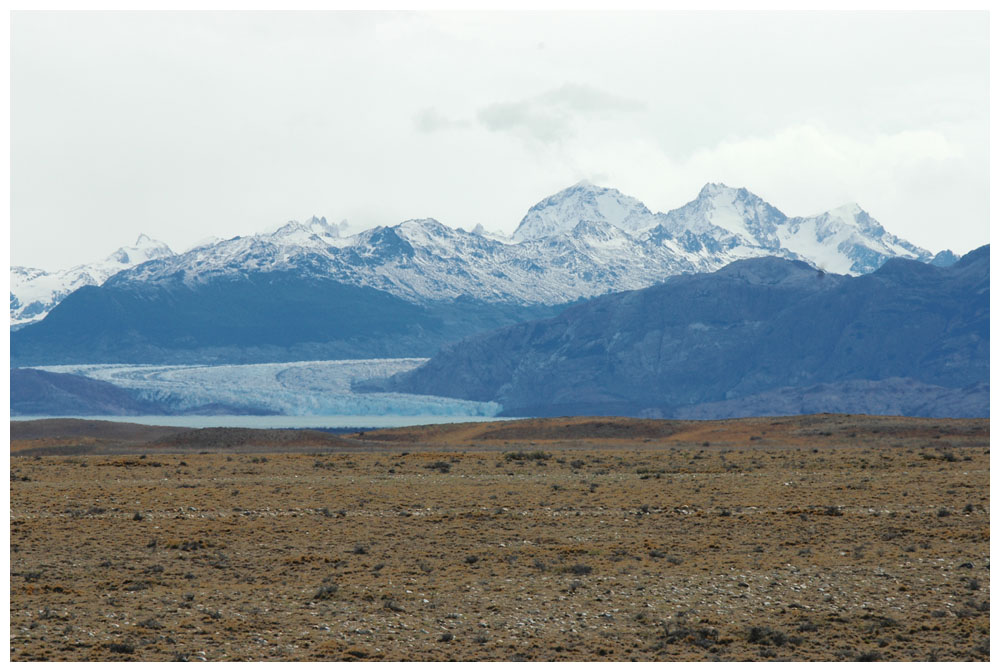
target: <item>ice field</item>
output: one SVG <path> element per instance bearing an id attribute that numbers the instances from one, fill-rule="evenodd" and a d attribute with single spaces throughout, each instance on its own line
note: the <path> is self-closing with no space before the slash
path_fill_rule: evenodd
<path id="1" fill-rule="evenodd" d="M 421 358 L 400 359 L 339 360 L 216 366 L 192 365 L 130 365 L 122 364 L 68 365 L 36 367 L 48 371 L 86 376 L 135 391 L 142 398 L 165 403 L 175 412 L 192 411 L 203 407 L 220 406 L 261 415 L 322 416 L 457 416 L 492 417 L 501 410 L 498 404 L 440 397 L 394 393 L 353 393 L 351 387 L 352 382 L 385 377 L 412 369 L 427 361 Z"/>

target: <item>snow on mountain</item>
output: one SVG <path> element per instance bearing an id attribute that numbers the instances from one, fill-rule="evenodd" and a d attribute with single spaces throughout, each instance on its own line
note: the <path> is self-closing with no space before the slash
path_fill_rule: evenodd
<path id="1" fill-rule="evenodd" d="M 513 234 L 513 241 L 521 242 L 570 232 L 580 222 L 588 221 L 606 224 L 633 234 L 656 226 L 658 221 L 643 203 L 614 189 L 598 187 L 586 181 L 582 181 L 547 198 L 533 206 L 527 213 Z"/>
<path id="2" fill-rule="evenodd" d="M 113 279 L 117 283 L 182 281 L 192 287 L 216 278 L 241 276 L 252 272 L 293 270 L 299 274 L 322 277 L 349 284 L 382 290 L 414 302 L 455 299 L 464 296 L 490 302 L 525 304 L 556 304 L 617 290 L 645 287 L 677 273 L 701 270 L 685 254 L 669 246 L 653 244 L 613 227 L 588 221 L 578 223 L 567 233 L 516 244 L 445 226 L 434 219 L 410 220 L 391 227 L 378 227 L 334 242 L 318 236 L 286 236 L 284 229 L 252 237 L 236 238 L 138 267 Z"/>
<path id="3" fill-rule="evenodd" d="M 662 216 L 663 227 L 676 235 L 687 231 L 697 234 L 707 234 L 727 247 L 743 246 L 763 249 L 776 256 L 802 259 L 826 271 L 853 275 L 869 273 L 877 269 L 889 258 L 900 257 L 928 262 L 934 257 L 931 253 L 889 233 L 873 218 L 856 204 L 848 204 L 814 216 L 789 218 L 776 208 L 745 189 L 732 188 L 722 184 L 707 184 L 695 200 Z"/>
<path id="4" fill-rule="evenodd" d="M 676 274 L 714 271 L 738 259 L 771 256 L 803 261 L 829 272 L 848 274 L 871 273 L 892 256 L 947 263 L 947 254 L 936 256 L 889 233 L 867 213 L 853 203 L 812 217 L 789 217 L 753 193 L 721 184 L 707 184 L 693 201 L 667 213 L 653 213 L 639 201 L 616 190 L 580 182 L 533 205 L 511 238 L 485 232 L 480 225 L 471 231 L 453 229 L 433 219 L 414 219 L 345 236 L 346 222 L 335 224 L 314 216 L 302 222 L 291 221 L 271 231 L 204 244 L 178 255 L 142 235 L 135 248 L 122 248 L 99 265 L 83 266 L 58 274 L 17 267 L 12 270 L 11 323 L 23 324 L 40 319 L 62 297 L 83 284 L 99 284 L 114 275 L 113 283 L 183 283 L 191 288 L 224 277 L 244 277 L 251 273 L 283 271 L 381 290 L 414 303 L 468 297 L 492 303 L 555 304 L 656 284 Z"/>
<path id="5" fill-rule="evenodd" d="M 290 221 L 273 232 L 269 236 L 273 241 L 295 245 L 310 245 L 317 244 L 336 245 L 341 236 L 340 226 L 334 223 L 328 223 L 325 217 L 319 218 L 313 216 L 304 222 Z"/>
<path id="6" fill-rule="evenodd" d="M 751 192 L 718 184 L 706 184 L 695 200 L 666 214 L 650 212 L 640 201 L 619 192 L 581 182 L 532 206 L 511 239 L 448 227 L 434 219 L 408 220 L 397 225 L 376 227 L 350 237 L 339 237 L 338 229 L 321 218 L 289 223 L 270 233 L 230 240 L 138 268 L 117 278 L 115 282 L 161 282 L 177 278 L 192 286 L 214 278 L 263 271 L 288 270 L 381 290 L 414 302 L 470 297 L 490 302 L 555 304 L 612 292 L 647 287 L 679 273 L 710 272 L 739 259 L 772 256 L 805 261 L 833 272 L 857 273 L 875 269 L 889 256 L 929 259 L 929 254 L 890 235 L 863 211 L 843 208 L 811 218 L 790 218 Z"/>
<path id="7" fill-rule="evenodd" d="M 141 233 L 134 246 L 120 248 L 101 261 L 76 266 L 70 269 L 51 273 L 43 270 L 16 266 L 11 268 L 10 307 L 10 318 L 12 327 L 20 327 L 40 320 L 66 296 L 82 286 L 101 284 L 115 274 L 151 260 L 169 257 L 175 253 L 165 244 Z"/>
<path id="8" fill-rule="evenodd" d="M 129 267 L 154 259 L 172 255 L 172 251 L 165 243 L 155 240 L 144 234 L 140 234 L 132 247 L 121 247 L 99 263 L 102 272 L 117 272 L 118 266 Z"/>
<path id="9" fill-rule="evenodd" d="M 734 189 L 722 184 L 705 184 L 696 199 L 685 205 L 660 216 L 664 227 L 676 234 L 688 231 L 698 234 L 708 233 L 721 242 L 726 243 L 734 239 L 746 245 L 775 249 L 780 247 L 776 234 L 777 226 L 787 218 L 781 211 L 745 189 Z"/>
<path id="10" fill-rule="evenodd" d="M 199 248 L 211 246 L 223 241 L 225 239 L 219 236 L 211 235 L 197 241 L 188 247 L 184 252 L 188 252 Z"/>
<path id="11" fill-rule="evenodd" d="M 831 272 L 856 275 L 874 271 L 890 258 L 901 257 L 928 262 L 934 257 L 931 253 L 885 231 L 881 225 L 856 204 L 852 203 L 809 218 L 792 218 L 786 221 L 779 231 L 782 245 L 794 250 L 820 268 Z"/>
<path id="12" fill-rule="evenodd" d="M 473 228 L 471 232 L 482 237 L 501 242 L 508 243 L 514 242 L 512 236 L 498 232 L 487 230 L 481 223 L 477 223 Z"/>

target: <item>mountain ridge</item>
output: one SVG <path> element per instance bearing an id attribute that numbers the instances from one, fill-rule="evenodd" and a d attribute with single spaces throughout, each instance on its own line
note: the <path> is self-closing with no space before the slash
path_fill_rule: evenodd
<path id="1" fill-rule="evenodd" d="M 801 262 L 772 258 L 737 261 L 714 273 L 677 276 L 647 289 L 610 294 L 580 303 L 551 318 L 516 325 L 450 345 L 418 369 L 388 380 L 385 390 L 499 402 L 507 415 L 614 414 L 672 418 L 679 409 L 763 395 L 774 390 L 861 381 L 903 379 L 938 388 L 968 388 L 981 401 L 975 385 L 989 383 L 989 246 L 968 253 L 951 267 L 942 268 L 911 260 L 893 259 L 871 274 L 857 277 L 820 272 Z"/>
<path id="2" fill-rule="evenodd" d="M 175 253 L 164 243 L 153 239 L 145 234 L 139 234 L 135 245 L 119 248 L 100 261 L 75 266 L 69 269 L 51 272 L 41 269 L 12 265 L 10 273 L 10 318 L 12 327 L 20 327 L 43 319 L 53 307 L 74 291 L 81 287 L 101 284 L 118 272 L 152 260 L 170 256 Z"/>
<path id="3" fill-rule="evenodd" d="M 555 305 L 617 291 L 643 288 L 677 274 L 713 271 L 737 259 L 770 256 L 802 260 L 831 272 L 858 274 L 871 272 L 894 255 L 947 264 L 956 258 L 947 250 L 935 255 L 890 234 L 858 206 L 837 208 L 814 217 L 790 217 L 745 188 L 735 189 L 720 183 L 707 183 L 694 200 L 667 213 L 653 213 L 640 201 L 615 189 L 579 182 L 532 205 L 510 239 L 477 230 L 453 229 L 433 219 L 414 219 L 344 237 L 346 222 L 335 224 L 314 216 L 302 222 L 293 220 L 269 232 L 204 243 L 180 254 L 142 235 L 136 244 L 150 242 L 157 251 L 144 258 L 123 248 L 104 261 L 54 273 L 18 267 L 11 268 L 11 324 L 16 328 L 43 319 L 54 306 L 80 286 L 113 283 L 171 283 L 180 278 L 190 287 L 223 276 L 237 277 L 256 272 L 289 271 L 383 291 L 415 303 L 469 297 L 488 302 Z M 76 272 L 100 265 L 100 272 Z"/>

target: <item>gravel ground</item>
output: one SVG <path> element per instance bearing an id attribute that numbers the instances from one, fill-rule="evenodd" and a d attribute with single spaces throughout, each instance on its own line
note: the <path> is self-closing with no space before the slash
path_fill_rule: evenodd
<path id="1" fill-rule="evenodd" d="M 900 660 L 989 660 L 989 421 L 891 421 L 840 417 L 773 422 L 687 423 L 669 437 L 625 438 L 618 429 L 596 439 L 504 430 L 503 440 L 476 443 L 471 429 L 421 430 L 412 442 L 372 445 L 381 452 L 39 456 L 11 458 L 11 660 L 27 660 Z"/>

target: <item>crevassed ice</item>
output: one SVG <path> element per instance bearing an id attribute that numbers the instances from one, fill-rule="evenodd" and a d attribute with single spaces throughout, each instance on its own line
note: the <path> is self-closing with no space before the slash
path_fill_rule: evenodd
<path id="1" fill-rule="evenodd" d="M 210 404 L 259 409 L 263 412 L 282 415 L 401 415 L 472 416 L 493 417 L 502 409 L 498 404 L 424 395 L 393 393 L 353 393 L 350 385 L 356 381 L 386 377 L 416 368 L 427 360 L 422 358 L 343 360 L 211 366 L 193 365 L 127 365 L 123 364 L 69 365 L 37 367 L 48 371 L 79 375 L 107 382 L 135 391 L 143 398 L 165 403 L 178 413 Z"/>

